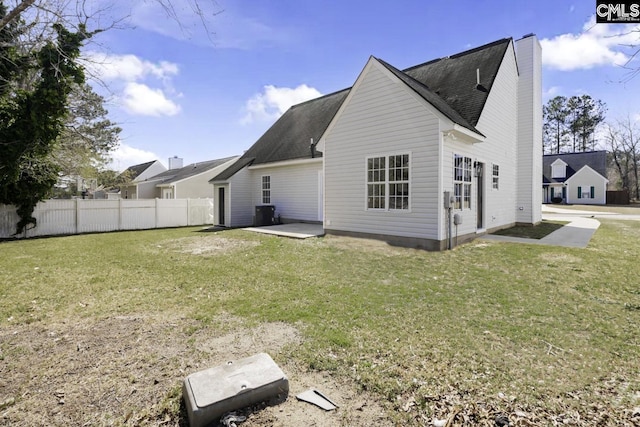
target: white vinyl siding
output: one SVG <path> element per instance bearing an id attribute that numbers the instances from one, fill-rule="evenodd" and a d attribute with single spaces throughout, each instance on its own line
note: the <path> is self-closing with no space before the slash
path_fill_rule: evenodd
<path id="1" fill-rule="evenodd" d="M 607 179 L 588 166 L 585 166 L 568 179 L 565 183 L 567 187 L 566 194 L 566 202 L 570 204 L 595 204 L 602 205 L 606 204 L 606 199 Z"/>
<path id="2" fill-rule="evenodd" d="M 541 48 L 536 37 L 527 37 L 516 42 L 515 47 L 518 63 L 518 70 L 519 76 L 517 92 L 518 129 L 517 138 L 518 143 L 517 162 L 517 190 L 516 221 L 522 223 L 534 224 L 541 221 L 542 187 L 540 180 L 542 173 L 542 89 L 541 66 Z"/>
<path id="3" fill-rule="evenodd" d="M 286 165 L 280 165 L 275 167 L 259 168 L 250 168 L 255 181 L 252 186 L 255 190 L 254 205 L 263 204 L 262 177 L 269 176 L 270 205 L 275 205 L 276 216 L 289 221 L 293 220 L 304 221 L 320 221 L 321 209 L 319 202 L 320 183 L 322 166 L 322 160 L 320 159 L 306 163 Z"/>
<path id="4" fill-rule="evenodd" d="M 438 237 L 439 208 L 441 200 L 439 191 L 440 136 L 438 119 L 433 109 L 372 59 L 365 68 L 334 122 L 324 137 L 325 151 L 325 212 L 324 225 L 326 229 L 332 230 L 433 239 Z M 363 159 L 378 157 L 387 157 L 391 154 L 403 154 L 410 153 L 410 167 L 409 175 L 410 209 L 390 210 L 362 209 L 368 204 L 362 200 L 367 193 L 367 168 L 363 166 Z M 399 188 L 398 196 L 405 197 L 399 193 L 405 189 Z"/>
<path id="5" fill-rule="evenodd" d="M 231 227 L 237 227 L 253 225 L 253 218 L 255 210 L 255 205 L 253 202 L 252 192 L 251 173 L 246 167 L 239 171 L 229 179 L 229 187 L 228 194 L 229 202 L 226 208 L 230 215 L 224 221 Z"/>
<path id="6" fill-rule="evenodd" d="M 485 228 L 490 229 L 512 224 L 516 221 L 517 161 L 518 128 L 517 123 L 517 87 L 518 77 L 513 48 L 509 46 L 484 107 L 477 127 L 486 137 L 485 141 L 474 145 L 454 143 L 458 153 L 469 157 L 486 165 L 482 182 L 484 186 L 483 215 Z M 477 212 L 477 177 L 472 177 L 472 210 L 463 211 L 463 224 L 457 227 L 460 234 L 475 232 L 477 226 L 476 216 Z M 493 186 L 492 164 L 500 165 L 500 191 L 491 191 Z M 541 186 L 538 178 L 537 185 Z"/>

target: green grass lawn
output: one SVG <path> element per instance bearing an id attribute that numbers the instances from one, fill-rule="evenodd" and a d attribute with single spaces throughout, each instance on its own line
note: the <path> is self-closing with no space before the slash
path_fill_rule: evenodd
<path id="1" fill-rule="evenodd" d="M 208 325 L 223 313 L 246 319 L 249 323 L 284 322 L 301 329 L 303 343 L 289 348 L 280 356 L 316 370 L 327 371 L 377 396 L 397 424 L 421 425 L 441 416 L 449 398 L 450 408 L 470 414 L 469 425 L 494 417 L 496 411 L 530 413 L 532 425 L 552 425 L 551 420 L 574 419 L 578 425 L 633 425 L 633 408 L 640 406 L 640 288 L 638 256 L 640 252 L 640 221 L 603 221 L 587 249 L 579 249 L 482 241 L 476 241 L 446 252 L 429 252 L 367 244 L 351 239 L 330 237 L 299 241 L 236 230 L 202 234 L 195 228 L 85 235 L 0 243 L 0 329 L 6 332 L 17 325 L 44 325 L 54 322 L 80 323 L 87 320 L 127 315 L 176 315 L 197 321 L 195 329 Z M 0 341 L 0 372 L 6 381 L 11 357 L 11 350 Z M 216 243 L 232 249 L 200 253 L 185 249 Z"/>

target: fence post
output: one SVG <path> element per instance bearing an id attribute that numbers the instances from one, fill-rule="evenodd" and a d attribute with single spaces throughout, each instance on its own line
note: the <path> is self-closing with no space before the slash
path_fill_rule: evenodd
<path id="1" fill-rule="evenodd" d="M 122 206 L 122 198 L 118 198 L 118 229 L 119 231 L 122 230 L 122 211 L 123 207 Z"/>
<path id="2" fill-rule="evenodd" d="M 159 221 L 158 222 L 159 217 L 159 213 L 158 198 L 155 198 L 155 227 L 157 230 Z"/>
<path id="3" fill-rule="evenodd" d="M 73 200 L 75 200 L 75 234 L 79 234 L 80 222 L 80 212 L 79 199 L 77 198 Z"/>

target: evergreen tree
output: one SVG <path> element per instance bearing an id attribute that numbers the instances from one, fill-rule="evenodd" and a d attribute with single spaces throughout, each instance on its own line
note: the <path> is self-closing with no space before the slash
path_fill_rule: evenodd
<path id="1" fill-rule="evenodd" d="M 606 109 L 606 105 L 601 100 L 595 100 L 590 96 L 585 94 L 580 96 L 573 96 L 569 99 L 570 113 L 570 128 L 574 143 L 574 151 L 591 151 L 595 149 L 595 132 L 597 127 L 604 122 Z"/>
<path id="2" fill-rule="evenodd" d="M 19 217 L 16 234 L 20 233 L 29 225 L 36 226 L 36 220 L 32 215 L 36 204 L 47 196 L 58 177 L 58 168 L 51 155 L 57 139 L 63 130 L 69 95 L 74 85 L 81 85 L 84 81 L 83 69 L 76 63 L 83 42 L 90 36 L 81 24 L 78 32 L 71 32 L 59 24 L 52 24 L 55 39 L 45 41 L 36 49 L 20 49 L 19 35 L 24 24 L 16 18 L 0 29 L 0 69 L 2 73 L 0 84 L 0 203 L 16 206 Z M 6 7 L 0 1 L 0 20 L 6 16 Z"/>
<path id="3" fill-rule="evenodd" d="M 550 100 L 543 107 L 543 111 L 544 123 L 543 127 L 544 135 L 544 143 L 545 151 L 550 154 L 560 154 L 564 149 L 567 143 L 568 127 L 568 119 L 567 98 L 563 96 L 557 96 Z"/>
<path id="4" fill-rule="evenodd" d="M 552 154 L 559 154 L 563 152 L 569 152 L 590 151 L 595 149 L 596 143 L 595 136 L 598 126 L 604 122 L 606 109 L 606 104 L 599 100 L 595 100 L 587 94 L 568 98 L 561 96 L 557 96 L 550 100 L 543 107 L 544 124 L 543 124 L 545 152 Z"/>

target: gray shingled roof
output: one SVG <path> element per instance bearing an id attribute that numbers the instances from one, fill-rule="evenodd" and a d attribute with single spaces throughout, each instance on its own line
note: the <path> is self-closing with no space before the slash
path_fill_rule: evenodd
<path id="1" fill-rule="evenodd" d="M 543 155 L 543 183 L 560 183 L 565 181 L 585 166 L 588 166 L 606 178 L 607 176 L 607 151 L 593 151 L 591 152 L 585 152 L 547 155 Z M 552 178 L 551 165 L 557 158 L 567 163 L 566 174 L 566 178 Z"/>
<path id="2" fill-rule="evenodd" d="M 123 173 L 129 173 L 129 179 L 133 180 L 141 174 L 147 169 L 155 163 L 155 159 L 153 161 L 131 166 L 126 169 Z"/>
<path id="3" fill-rule="evenodd" d="M 423 98 L 437 109 L 453 122 L 462 126 L 480 135 L 485 136 L 472 125 L 456 111 L 450 106 L 437 94 L 430 90 L 428 86 L 416 80 L 404 73 L 382 60 L 375 58 L 384 66 Z"/>
<path id="4" fill-rule="evenodd" d="M 246 166 L 251 165 L 256 158 L 250 157 L 242 157 L 222 172 L 210 180 L 208 181 L 211 183 L 219 181 L 226 181 Z"/>
<path id="5" fill-rule="evenodd" d="M 225 158 L 200 162 L 194 163 L 181 168 L 173 169 L 166 171 L 146 180 L 148 182 L 157 182 L 157 185 L 169 184 L 175 182 L 200 174 L 217 167 L 235 158 L 235 156 Z"/>
<path id="6" fill-rule="evenodd" d="M 254 164 L 258 164 L 311 157 L 310 142 L 312 138 L 317 143 L 349 92 L 349 88 L 299 104 L 293 106 L 271 126 L 255 144 L 244 154 L 241 158 L 254 158 Z"/>
<path id="7" fill-rule="evenodd" d="M 418 65 L 401 71 L 383 61 L 378 60 L 399 78 L 452 121 L 481 135 L 476 126 L 497 73 L 511 39 L 507 38 L 445 58 L 439 59 Z M 239 161 L 231 168 L 214 177 L 211 181 L 225 181 L 248 164 L 261 164 L 289 160 L 311 158 L 310 142 L 311 138 L 317 143 L 349 93 L 351 87 L 343 90 L 293 106 L 278 119 L 244 154 Z M 480 87 L 476 87 L 476 69 L 480 69 Z"/>
<path id="8" fill-rule="evenodd" d="M 503 58 L 512 39 L 506 38 L 444 58 L 435 60 L 406 69 L 404 73 L 425 85 L 432 91 L 439 95 L 445 102 L 473 126 L 477 125 L 479 119 Z M 476 89 L 478 68 L 480 72 L 480 82 L 482 89 Z"/>

